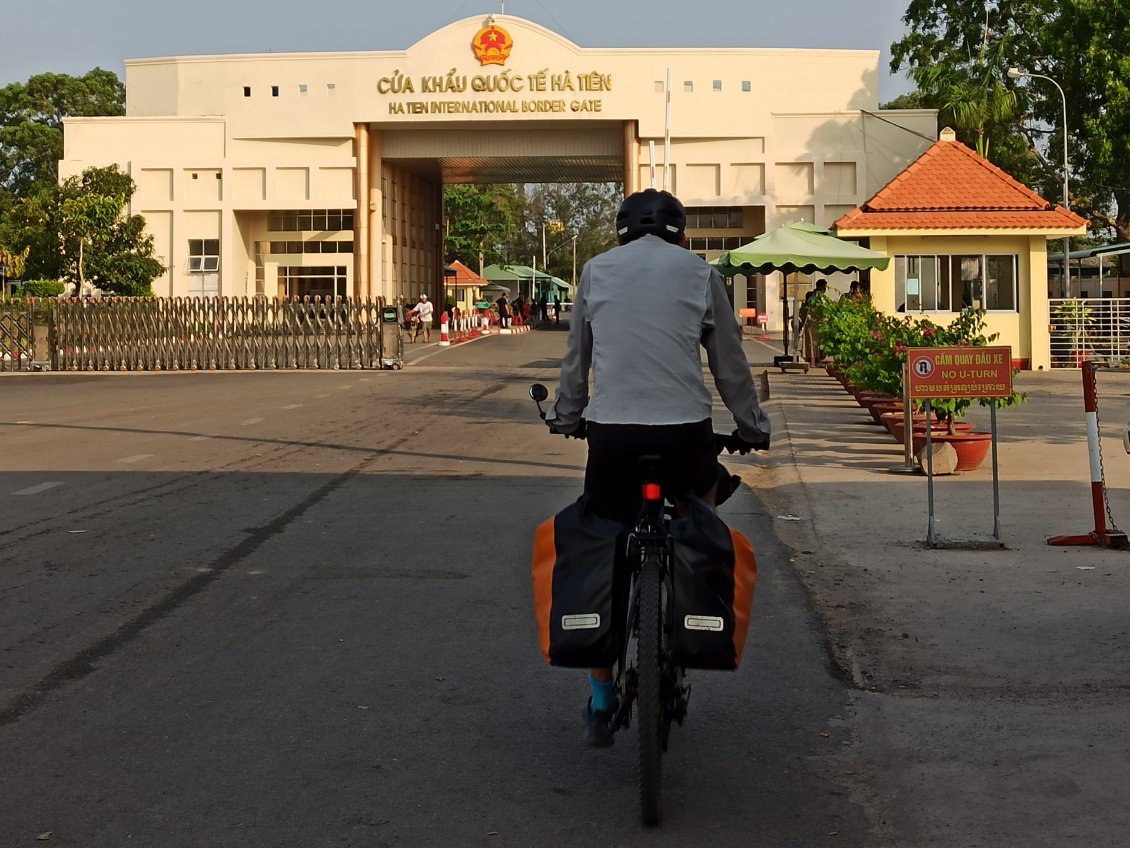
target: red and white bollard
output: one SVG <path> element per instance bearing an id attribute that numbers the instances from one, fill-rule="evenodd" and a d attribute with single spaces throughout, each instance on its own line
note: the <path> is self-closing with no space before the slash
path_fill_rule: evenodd
<path id="1" fill-rule="evenodd" d="M 1089 533 L 1080 535 L 1064 535 L 1052 537 L 1047 540 L 1049 545 L 1065 546 L 1084 545 L 1101 545 L 1114 548 L 1125 548 L 1130 546 L 1127 535 L 1116 528 L 1106 528 L 1106 496 L 1099 441 L 1097 410 L 1097 394 L 1095 386 L 1095 374 L 1097 367 L 1092 361 L 1083 361 L 1082 372 L 1090 467 L 1092 501 L 1095 529 Z"/>
<path id="2" fill-rule="evenodd" d="M 440 336 L 439 346 L 450 346 L 449 329 L 449 313 L 445 311 L 441 315 Z"/>

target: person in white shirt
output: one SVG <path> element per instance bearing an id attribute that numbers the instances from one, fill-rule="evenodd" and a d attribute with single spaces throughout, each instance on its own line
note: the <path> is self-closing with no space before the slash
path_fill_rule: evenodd
<path id="1" fill-rule="evenodd" d="M 545 419 L 552 432 L 588 438 L 588 454 L 583 497 L 594 513 L 631 525 L 639 508 L 636 456 L 653 453 L 666 459 L 670 479 L 664 483 L 678 498 L 691 492 L 712 504 L 728 492 L 717 491 L 723 479 L 732 487 L 730 477 L 718 462 L 711 419 L 712 396 L 704 381 L 700 349 L 705 348 L 713 382 L 738 427 L 733 433 L 747 449 L 768 449 L 771 424 L 761 407 L 741 341 L 741 332 L 718 271 L 685 248 L 686 211 L 680 201 L 668 193 L 649 188 L 625 198 L 616 217 L 618 246 L 586 262 L 569 322 L 569 339 L 555 402 Z M 615 684 L 610 667 L 590 670 L 591 697 L 585 711 L 586 735 L 591 745 L 611 744 L 611 719 L 616 707 Z"/>
<path id="2" fill-rule="evenodd" d="M 417 319 L 414 329 L 412 342 L 416 342 L 422 329 L 425 343 L 430 342 L 430 330 L 432 323 L 432 319 L 434 308 L 428 298 L 427 294 L 420 294 L 419 301 L 413 310 Z"/>

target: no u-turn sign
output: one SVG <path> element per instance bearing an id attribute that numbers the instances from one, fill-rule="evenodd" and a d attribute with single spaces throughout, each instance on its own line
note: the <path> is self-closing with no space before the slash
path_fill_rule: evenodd
<path id="1" fill-rule="evenodd" d="M 908 370 L 908 395 L 916 399 L 943 398 L 982 398 L 1007 397 L 1012 394 L 1012 375 L 1011 348 L 1007 346 L 910 348 L 907 352 Z"/>

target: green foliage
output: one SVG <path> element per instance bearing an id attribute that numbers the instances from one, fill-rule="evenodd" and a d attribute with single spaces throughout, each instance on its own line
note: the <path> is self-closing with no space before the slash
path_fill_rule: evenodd
<path id="1" fill-rule="evenodd" d="M 11 280 L 21 277 L 24 272 L 29 251 L 25 248 L 21 251 L 14 251 L 0 245 L 0 266 L 2 266 L 2 273 L 0 273 L 0 283 L 3 287 L 0 291 L 0 295 L 6 295 L 11 289 Z"/>
<path id="2" fill-rule="evenodd" d="M 931 105 L 942 110 L 943 120 L 954 120 L 960 140 L 976 148 L 977 137 L 984 137 L 987 158 L 1049 199 L 1059 203 L 1062 194 L 1063 100 L 1053 84 L 1036 76 L 1012 81 L 1004 75 L 1013 66 L 1054 79 L 1063 89 L 1067 107 L 1072 209 L 1091 218 L 1092 227 L 1115 231 L 1118 240 L 1130 241 L 1130 63 L 1121 36 L 1130 31 L 1130 4 L 1100 3 L 1095 0 L 1032 0 L 1022 3 L 985 3 L 980 0 L 911 0 L 903 19 L 909 32 L 892 46 L 891 71 L 909 69 Z"/>
<path id="3" fill-rule="evenodd" d="M 549 273 L 571 282 L 574 267 L 573 238 L 576 234 L 576 267 L 578 274 L 585 261 L 615 245 L 613 222 L 622 194 L 621 185 L 612 183 L 579 183 L 575 184 L 549 184 L 451 185 L 444 189 L 445 257 L 448 261 L 457 259 L 477 271 L 481 252 L 484 263 L 535 265 L 543 271 L 543 223 L 545 227 L 545 258 Z"/>
<path id="4" fill-rule="evenodd" d="M 33 76 L 25 83 L 12 83 L 0 89 L 0 191 L 7 195 L 8 204 L 15 199 L 27 197 L 40 187 L 56 183 L 58 176 L 57 165 L 63 154 L 62 120 L 67 117 L 83 116 L 123 115 L 125 111 L 125 87 L 111 71 L 96 68 L 81 77 L 48 73 Z"/>
<path id="5" fill-rule="evenodd" d="M 537 267 L 542 268 L 542 224 L 546 225 L 545 243 L 548 272 L 570 282 L 573 271 L 573 248 L 572 235 L 576 235 L 576 266 L 578 277 L 585 262 L 593 256 L 615 246 L 614 220 L 616 211 L 622 198 L 622 186 L 612 183 L 579 183 L 575 184 L 535 184 L 526 186 L 517 209 L 517 235 L 510 249 L 509 263 L 531 265 L 536 258 Z"/>
<path id="6" fill-rule="evenodd" d="M 77 283 L 87 282 L 109 293 L 136 296 L 150 293 L 152 281 L 165 270 L 155 256 L 152 237 L 146 234 L 142 216 L 122 214 L 135 189 L 132 179 L 114 166 L 104 168 L 90 168 L 60 185 L 50 184 L 40 186 L 28 197 L 18 201 L 6 217 L 0 230 L 0 242 L 28 249 L 27 274 L 44 279 L 69 279 Z"/>
<path id="7" fill-rule="evenodd" d="M 514 185 L 484 185 L 456 184 L 444 187 L 445 257 L 447 261 L 459 260 L 474 270 L 479 270 L 481 256 L 483 265 L 504 262 L 506 254 L 506 245 L 514 238 L 516 197 Z"/>
<path id="8" fill-rule="evenodd" d="M 22 297 L 54 297 L 63 294 L 65 288 L 63 283 L 56 280 L 49 280 L 38 279 L 25 281 L 21 286 L 19 292 Z"/>
<path id="9" fill-rule="evenodd" d="M 1102 3 L 1091 0 L 1067 0 L 1057 5 L 1060 12 L 1049 19 L 1046 34 L 1047 50 L 1031 63 L 1031 70 L 1052 77 L 1063 87 L 1068 105 L 1068 132 L 1073 209 L 1091 217 L 1094 226 L 1114 230 L 1119 241 L 1130 241 L 1130 57 L 1125 48 L 1125 36 L 1130 30 L 1130 7 L 1126 2 Z M 1041 125 L 1055 128 L 1047 140 L 1050 150 L 1062 150 L 1061 101 L 1053 86 L 1036 78 L 1031 81 L 1033 111 Z"/>
<path id="10" fill-rule="evenodd" d="M 1094 337 L 1096 324 L 1093 313 L 1094 309 L 1087 305 L 1088 300 L 1066 300 L 1052 310 L 1051 319 L 1054 324 L 1066 331 L 1070 346 L 1073 353 L 1083 350 L 1086 346 L 1089 337 Z"/>
<path id="11" fill-rule="evenodd" d="M 947 325 L 939 325 L 928 319 L 902 315 L 893 316 L 878 313 L 865 298 L 851 300 L 843 298 L 837 302 L 823 301 L 821 308 L 818 336 L 822 347 L 846 373 L 852 384 L 864 389 L 899 396 L 903 394 L 903 374 L 908 349 L 924 347 L 969 347 L 991 345 L 998 335 L 985 333 L 985 311 L 967 310 L 960 313 Z M 967 398 L 931 399 L 931 409 L 946 419 L 952 427 L 953 421 L 965 415 L 973 401 Z M 1008 398 L 978 401 L 983 404 L 995 402 L 999 406 L 1011 406 L 1027 400 L 1023 393 L 1015 392 Z"/>

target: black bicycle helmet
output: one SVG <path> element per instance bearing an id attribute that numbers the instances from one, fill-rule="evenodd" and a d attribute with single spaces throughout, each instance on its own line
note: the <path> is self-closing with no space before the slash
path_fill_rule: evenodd
<path id="1" fill-rule="evenodd" d="M 629 195 L 621 204 L 616 217 L 616 228 L 619 244 L 626 244 L 646 234 L 654 234 L 672 243 L 678 243 L 682 238 L 686 225 L 686 212 L 681 202 L 668 192 L 649 188 Z"/>

